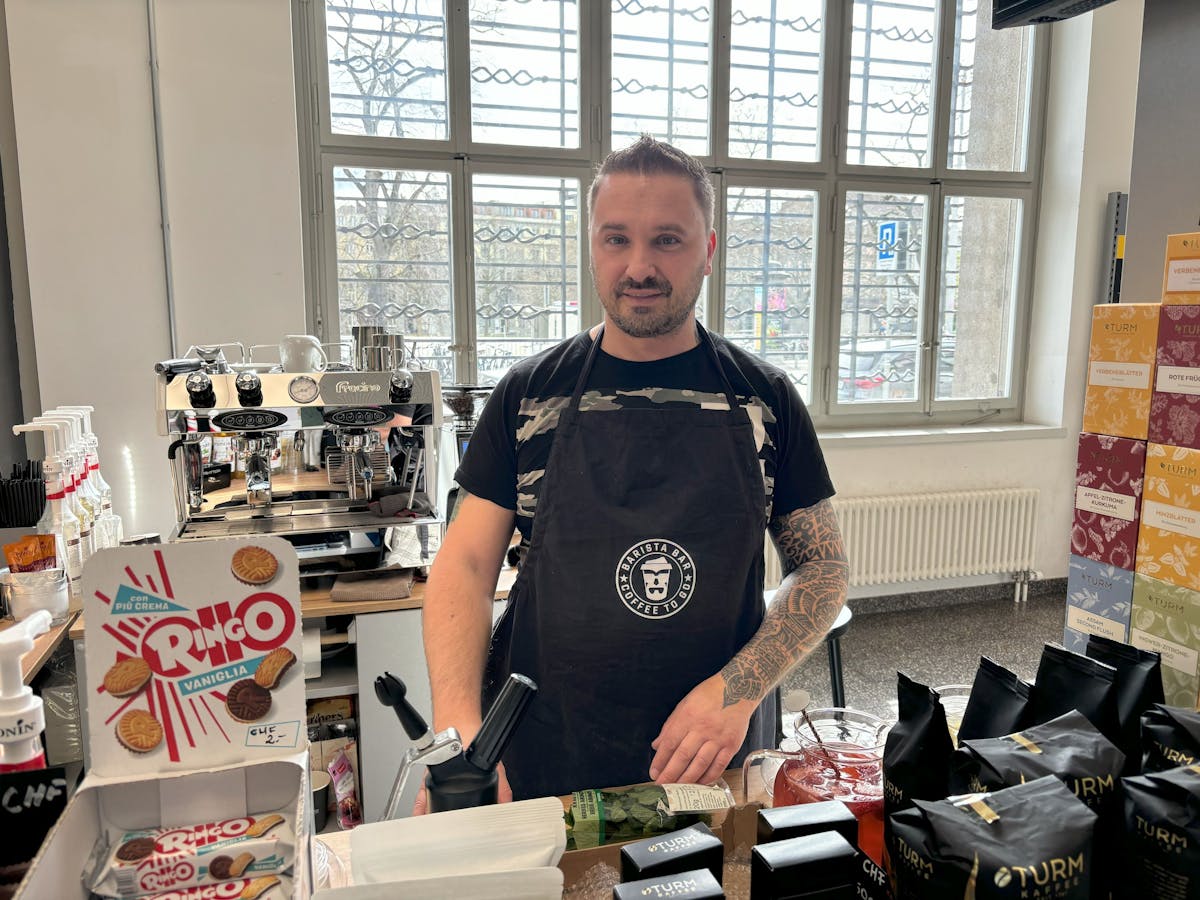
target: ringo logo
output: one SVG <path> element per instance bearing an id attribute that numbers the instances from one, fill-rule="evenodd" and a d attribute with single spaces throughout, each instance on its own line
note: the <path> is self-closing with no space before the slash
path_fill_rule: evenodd
<path id="1" fill-rule="evenodd" d="M 229 603 L 222 602 L 195 611 L 194 618 L 177 615 L 161 618 L 148 629 L 142 640 L 141 653 L 156 674 L 169 678 L 178 678 L 241 660 L 248 650 L 257 655 L 284 644 L 296 628 L 296 610 L 282 597 L 272 592 L 260 592 L 247 597 L 234 610 Z"/>

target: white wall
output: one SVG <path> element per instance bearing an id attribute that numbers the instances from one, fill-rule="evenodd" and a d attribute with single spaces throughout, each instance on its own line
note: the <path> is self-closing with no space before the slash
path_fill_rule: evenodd
<path id="1" fill-rule="evenodd" d="M 1037 568 L 1047 577 L 1066 576 L 1077 436 L 1081 422 L 1091 310 L 1102 274 L 1103 216 L 1108 191 L 1128 190 L 1137 81 L 1142 2 L 1126 0 L 1054 26 L 1051 85 L 1047 114 L 1044 190 L 1040 216 L 1026 400 L 1027 421 L 1063 427 L 1034 438 L 871 446 L 861 438 L 823 441 L 836 488 L 844 496 L 987 487 L 1030 486 L 1040 489 L 1042 514 L 1038 538 Z"/>
<path id="2" fill-rule="evenodd" d="M 167 333 L 142 0 L 7 0 L 30 284 L 44 403 L 96 401 L 108 468 L 129 459 L 116 491 L 129 497 L 134 477 L 140 477 L 134 529 L 168 530 L 173 517 L 166 499 L 165 440 L 153 436 L 150 364 L 166 353 Z M 1027 404 L 1031 420 L 1053 426 L 1034 438 L 956 442 L 888 442 L 829 436 L 824 445 L 836 486 L 846 496 L 886 492 L 1021 485 L 1038 486 L 1044 499 L 1037 565 L 1047 577 L 1063 576 L 1066 568 L 1076 435 L 1081 417 L 1088 323 L 1100 276 L 1104 205 L 1107 191 L 1128 189 L 1142 2 L 1126 0 L 1056 26 L 1047 148 Z M 302 325 L 299 193 L 287 0 L 157 0 L 168 196 L 181 343 L 227 337 L 261 342 Z M 69 310 L 67 325 L 54 328 L 60 310 Z M 120 350 L 95 350 L 97 342 L 116 344 Z"/>
<path id="3" fill-rule="evenodd" d="M 19 188 L 23 214 L 13 241 L 15 281 L 29 290 L 15 302 L 28 305 L 31 324 L 18 340 L 36 343 L 41 405 L 90 403 L 117 509 L 126 517 L 126 532 L 168 531 L 173 523 L 165 440 L 156 434 L 152 364 L 171 353 L 151 84 L 146 0 L 6 0 L 16 154 L 5 153 L 4 184 Z M 249 343 L 276 341 L 280 334 L 304 330 L 299 183 L 288 0 L 157 0 L 155 7 L 161 79 L 163 149 L 179 352 L 193 342 L 239 339 Z"/>

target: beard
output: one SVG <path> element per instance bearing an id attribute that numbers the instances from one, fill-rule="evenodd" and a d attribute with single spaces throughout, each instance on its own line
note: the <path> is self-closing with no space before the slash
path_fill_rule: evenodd
<path id="1" fill-rule="evenodd" d="M 639 282 L 628 279 L 620 280 L 609 295 L 597 290 L 609 320 L 624 333 L 634 338 L 654 338 L 674 333 L 687 322 L 694 309 L 699 297 L 704 275 L 702 268 L 677 294 L 673 283 L 665 278 L 648 278 Z M 656 300 L 654 304 L 640 305 L 636 298 L 625 297 L 622 309 L 623 292 L 630 289 L 657 290 L 664 299 Z"/>

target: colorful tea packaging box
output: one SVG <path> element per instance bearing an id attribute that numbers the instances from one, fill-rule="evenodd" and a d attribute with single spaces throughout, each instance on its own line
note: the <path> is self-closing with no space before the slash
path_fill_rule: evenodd
<path id="1" fill-rule="evenodd" d="M 1071 554 L 1069 559 L 1066 620 L 1063 644 L 1067 649 L 1085 654 L 1088 635 L 1093 634 L 1119 641 L 1127 641 L 1133 594 L 1134 572 Z"/>
<path id="2" fill-rule="evenodd" d="M 1135 572 L 1175 585 L 1200 591 L 1200 450 L 1149 443 L 1147 447 L 1145 475 Z"/>
<path id="3" fill-rule="evenodd" d="M 1184 447 L 1200 448 L 1200 305 L 1161 307 L 1157 342 L 1155 383 L 1151 405 L 1148 435 L 1150 441 Z"/>
<path id="4" fill-rule="evenodd" d="M 1141 439 L 1146 439 L 1150 406 L 1160 303 L 1130 304 L 1100 304 L 1094 307 L 1083 421 L 1083 432 Z"/>
<path id="5" fill-rule="evenodd" d="M 1122 569 L 1132 570 L 1136 548 L 1145 466 L 1146 442 L 1134 439 L 1084 433 L 1079 436 L 1076 472 L 1075 506 L 1071 536 L 1071 553 Z"/>
<path id="6" fill-rule="evenodd" d="M 1160 653 L 1165 701 L 1167 705 L 1195 708 L 1200 687 L 1200 592 L 1137 574 L 1134 579 L 1133 598 L 1129 643 L 1136 647 Z"/>
<path id="7" fill-rule="evenodd" d="M 1200 232 L 1168 235 L 1166 251 L 1162 295 L 1162 304 L 1200 304 Z"/>

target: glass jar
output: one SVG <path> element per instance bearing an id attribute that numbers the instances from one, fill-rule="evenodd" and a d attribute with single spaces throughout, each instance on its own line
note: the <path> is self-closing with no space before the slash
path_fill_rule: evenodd
<path id="1" fill-rule="evenodd" d="M 747 777 L 755 761 L 761 763 L 758 776 L 770 792 L 773 807 L 831 800 L 843 801 L 857 819 L 859 848 L 876 862 L 882 864 L 884 810 L 882 759 L 889 723 L 868 713 L 846 708 L 824 708 L 810 711 L 796 720 L 794 736 L 784 740 L 779 750 L 760 751 L 747 757 L 743 773 Z"/>
<path id="2" fill-rule="evenodd" d="M 69 608 L 69 596 L 68 581 L 63 568 L 51 568 L 35 572 L 15 573 L 6 569 L 0 570 L 0 590 L 3 594 L 4 604 L 15 621 L 20 621 L 39 609 L 44 609 L 51 613 L 52 625 L 60 624 L 67 619 Z"/>

